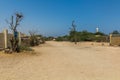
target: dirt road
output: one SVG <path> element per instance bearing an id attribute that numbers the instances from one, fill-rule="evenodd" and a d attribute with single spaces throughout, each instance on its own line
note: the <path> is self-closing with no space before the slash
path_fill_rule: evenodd
<path id="1" fill-rule="evenodd" d="M 3 55 L 5 54 L 0 55 L 0 80 L 120 80 L 120 48 L 118 47 L 112 47 L 97 45 L 91 45 L 87 43 L 84 43 L 75 45 L 71 43 L 65 42 L 48 42 L 45 44 L 34 48 L 37 53 L 37 54 L 32 55 L 22 54 Z"/>

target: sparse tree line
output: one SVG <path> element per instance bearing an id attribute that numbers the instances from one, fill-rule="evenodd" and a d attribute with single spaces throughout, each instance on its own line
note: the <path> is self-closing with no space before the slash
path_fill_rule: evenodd
<path id="1" fill-rule="evenodd" d="M 83 31 L 76 31 L 75 35 L 74 32 L 70 31 L 69 35 L 61 36 L 56 38 L 57 41 L 69 41 L 74 42 L 87 41 L 91 41 L 102 42 L 106 42 L 110 39 L 107 38 L 109 38 L 107 34 L 106 36 L 105 34 L 101 32 L 95 33 L 89 32 L 85 30 Z M 73 36 L 76 35 L 76 37 Z"/>
<path id="2" fill-rule="evenodd" d="M 79 31 L 76 30 L 76 25 L 74 24 L 74 20 L 72 23 L 72 27 L 69 33 L 69 35 L 61 36 L 57 37 L 56 40 L 57 41 L 70 41 L 75 43 L 76 45 L 78 41 L 79 42 L 84 41 L 88 41 L 101 42 L 109 42 L 109 35 L 106 34 L 102 32 L 98 32 L 92 33 L 94 32 L 88 32 L 87 30 Z M 114 34 L 120 34 L 119 31 L 115 30 L 112 32 L 110 33 Z"/>
<path id="3" fill-rule="evenodd" d="M 71 27 L 68 35 L 60 36 L 57 37 L 57 38 L 50 36 L 52 37 L 44 37 L 45 41 L 49 41 L 53 40 L 60 41 L 66 41 L 75 42 L 73 43 L 77 44 L 77 42 L 87 41 L 96 42 L 109 42 L 110 41 L 109 34 L 104 34 L 106 33 L 101 32 L 97 32 L 93 33 L 94 32 L 89 32 L 86 30 L 81 31 L 77 31 L 76 28 L 75 21 L 72 21 L 72 25 L 71 26 L 73 27 Z M 114 30 L 114 31 L 110 33 L 111 34 L 120 34 L 120 32 L 116 30 Z"/>

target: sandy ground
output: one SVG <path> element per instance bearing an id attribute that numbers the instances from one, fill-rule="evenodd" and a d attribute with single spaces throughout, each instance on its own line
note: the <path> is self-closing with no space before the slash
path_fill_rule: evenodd
<path id="1" fill-rule="evenodd" d="M 109 47 L 107 43 L 98 43 L 83 42 L 76 45 L 72 44 L 74 43 L 64 42 L 56 42 L 50 41 L 52 42 L 46 42 L 46 44 L 38 46 L 39 47 L 34 47 L 36 54 L 12 54 L 0 54 L 0 80 L 120 80 L 120 47 Z"/>

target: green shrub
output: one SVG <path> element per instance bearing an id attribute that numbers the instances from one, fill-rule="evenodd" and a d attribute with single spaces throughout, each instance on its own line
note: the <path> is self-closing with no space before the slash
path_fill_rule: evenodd
<path id="1" fill-rule="evenodd" d="M 25 46 L 19 46 L 20 50 L 23 51 L 33 51 L 33 49 L 29 47 Z"/>

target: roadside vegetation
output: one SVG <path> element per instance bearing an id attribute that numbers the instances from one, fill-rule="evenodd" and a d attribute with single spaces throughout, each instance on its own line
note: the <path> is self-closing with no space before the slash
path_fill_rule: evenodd
<path id="1" fill-rule="evenodd" d="M 69 35 L 61 36 L 57 37 L 56 40 L 57 41 L 70 41 L 75 43 L 76 44 L 78 43 L 76 42 L 85 41 L 90 41 L 103 42 L 108 42 L 109 40 L 109 36 L 104 33 L 100 32 L 96 32 L 96 33 L 89 32 L 86 30 L 81 31 L 77 31 L 76 28 L 78 26 L 75 25 L 75 21 L 72 21 L 72 26 L 71 24 L 72 27 L 70 29 Z"/>
<path id="2" fill-rule="evenodd" d="M 84 41 L 89 41 L 102 42 L 108 42 L 109 40 L 109 36 L 101 32 L 94 33 L 86 31 L 86 30 L 82 31 L 76 31 L 76 40 L 77 42 Z M 74 36 L 72 32 L 70 32 L 69 35 L 61 36 L 57 37 L 56 40 L 57 41 L 68 41 L 75 42 Z"/>
<path id="3" fill-rule="evenodd" d="M 22 34 L 20 33 L 19 33 L 19 29 L 18 28 L 21 23 L 21 21 L 22 21 L 24 17 L 22 13 L 18 12 L 17 12 L 11 16 L 10 20 L 6 20 L 7 24 L 8 24 L 9 28 L 10 29 L 12 33 L 11 32 L 12 35 L 10 39 L 11 40 L 7 40 L 10 41 L 10 46 L 7 48 L 5 48 L 5 53 L 10 53 L 17 52 L 18 53 L 24 51 L 35 51 L 30 47 L 41 45 L 39 44 L 44 44 L 45 42 L 45 40 L 43 36 L 39 34 L 35 33 L 37 32 L 32 30 L 30 32 L 29 30 L 29 35 L 24 37 L 19 36 L 19 34 Z M 19 38 L 20 37 L 22 38 Z"/>

